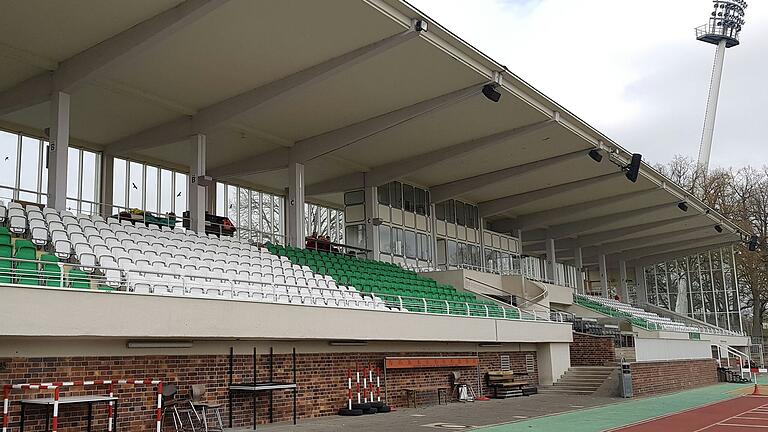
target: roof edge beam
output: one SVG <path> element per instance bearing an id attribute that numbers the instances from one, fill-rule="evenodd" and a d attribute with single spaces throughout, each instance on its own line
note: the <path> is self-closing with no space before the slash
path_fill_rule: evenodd
<path id="1" fill-rule="evenodd" d="M 305 195 L 320 195 L 357 189 L 365 188 L 365 173 L 359 172 L 356 172 L 330 179 L 306 186 L 305 191 Z"/>
<path id="2" fill-rule="evenodd" d="M 615 213 L 595 218 L 586 219 L 555 226 L 549 228 L 548 233 L 555 238 L 561 238 L 579 234 L 594 229 L 598 228 L 606 224 L 620 222 L 643 216 L 652 214 L 665 209 L 672 208 L 675 203 L 666 203 L 657 205 Z"/>
<path id="3" fill-rule="evenodd" d="M 0 115 L 4 115 L 32 106 L 48 101 L 50 99 L 53 80 L 52 73 L 46 72 L 28 79 L 0 93 Z"/>
<path id="4" fill-rule="evenodd" d="M 635 265 L 644 266 L 675 258 L 687 256 L 715 249 L 733 245 L 737 241 L 730 241 L 721 243 L 681 250 L 653 255 L 646 256 L 635 260 L 628 261 L 628 265 Z"/>
<path id="5" fill-rule="evenodd" d="M 518 206 L 543 199 L 563 193 L 569 192 L 577 189 L 613 180 L 624 173 L 616 172 L 579 180 L 518 194 L 479 203 L 479 210 L 481 218 L 496 215 L 512 209 Z"/>
<path id="6" fill-rule="evenodd" d="M 733 234 L 720 234 L 706 239 L 702 239 L 698 241 L 690 242 L 672 242 L 638 249 L 631 252 L 624 253 L 619 255 L 626 261 L 633 261 L 650 256 L 681 250 L 703 247 L 704 248 L 719 244 L 728 243 L 728 238 L 733 236 Z M 735 239 L 731 242 L 735 242 Z"/>
<path id="7" fill-rule="evenodd" d="M 644 247 L 653 246 L 658 243 L 668 240 L 678 240 L 681 238 L 693 233 L 708 230 L 713 230 L 712 226 L 701 226 L 697 227 L 657 234 L 621 241 L 617 241 L 600 245 L 601 252 L 611 254 L 630 251 Z"/>
<path id="8" fill-rule="evenodd" d="M 257 157 L 238 161 L 228 164 L 213 168 L 207 170 L 207 174 L 212 177 L 218 179 L 223 179 L 244 174 L 255 174 L 280 170 L 288 167 L 290 156 L 290 148 L 278 148 L 261 154 Z"/>
<path id="9" fill-rule="evenodd" d="M 614 239 L 644 232 L 650 230 L 683 222 L 698 217 L 702 216 L 695 214 L 693 215 L 685 215 L 663 220 L 627 227 L 620 228 L 576 237 L 574 247 L 585 247 L 599 245 Z M 524 236 L 524 244 L 542 243 L 545 239 L 545 234 L 535 235 L 528 234 Z M 525 240 L 527 238 L 531 240 Z"/>
<path id="10" fill-rule="evenodd" d="M 433 201 L 437 203 L 459 196 L 477 189 L 509 179 L 511 177 L 520 175 L 546 168 L 578 158 L 584 157 L 589 149 L 580 150 L 507 168 L 462 179 L 430 187 L 430 193 Z"/>

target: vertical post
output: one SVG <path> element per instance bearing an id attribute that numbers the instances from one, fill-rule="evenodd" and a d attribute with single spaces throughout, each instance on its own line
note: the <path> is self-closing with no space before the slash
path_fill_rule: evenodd
<path id="1" fill-rule="evenodd" d="M 157 386 L 157 396 L 156 419 L 156 432 L 161 432 L 162 426 L 161 422 L 162 418 L 162 400 L 163 384 L 161 381 Z"/>
<path id="2" fill-rule="evenodd" d="M 608 279 L 606 259 L 606 255 L 600 252 L 598 259 L 600 278 L 601 283 L 602 297 L 606 298 L 610 297 L 609 294 Z"/>
<path id="3" fill-rule="evenodd" d="M 730 248 L 731 262 L 732 273 L 733 281 L 733 285 L 737 299 L 736 304 L 740 305 L 740 293 L 738 281 L 737 268 L 735 258 L 735 254 L 733 244 Z M 739 321 L 739 328 L 738 332 L 743 335 L 743 329 L 742 314 L 738 311 Z M 762 347 L 762 334 L 761 337 L 760 343 Z"/>
<path id="4" fill-rule="evenodd" d="M 559 283 L 557 272 L 557 266 L 555 252 L 555 240 L 552 238 L 548 238 L 545 240 L 546 252 L 546 263 L 547 279 L 556 285 L 560 284 Z"/>
<path id="5" fill-rule="evenodd" d="M 9 423 L 9 407 L 10 403 L 9 399 L 10 395 L 10 385 L 3 385 L 3 423 L 2 432 L 7 432 L 8 427 Z"/>
<path id="6" fill-rule="evenodd" d="M 101 161 L 101 177 L 100 181 L 101 185 L 101 189 L 99 213 L 102 217 L 106 218 L 113 214 L 114 194 L 114 155 L 103 151 Z"/>
<path id="7" fill-rule="evenodd" d="M 642 265 L 638 263 L 635 263 L 635 275 L 636 287 L 637 301 L 639 305 L 647 304 L 647 290 L 644 270 Z"/>
<path id="8" fill-rule="evenodd" d="M 291 247 L 304 248 L 305 244 L 304 210 L 305 202 L 304 187 L 305 189 L 304 168 L 303 164 L 291 161 L 288 168 L 288 175 L 289 179 L 286 211 L 287 209 L 287 226 L 288 242 Z"/>
<path id="9" fill-rule="evenodd" d="M 206 175 L 206 156 L 207 150 L 206 135 L 202 134 L 195 134 L 190 137 L 190 143 L 192 159 L 190 167 L 188 194 L 189 200 L 190 229 L 197 233 L 205 233 L 205 217 L 206 195 L 206 188 L 198 185 L 198 177 Z"/>
<path id="10" fill-rule="evenodd" d="M 584 276 L 583 263 L 583 253 L 581 247 L 576 247 L 574 251 L 574 264 L 576 268 L 577 272 L 577 281 L 576 279 L 577 292 L 581 294 L 585 294 Z"/>
<path id="11" fill-rule="evenodd" d="M 108 410 L 108 432 L 112 432 L 113 428 L 114 416 L 114 410 L 113 406 L 114 404 L 112 400 L 109 401 Z M 109 385 L 109 398 L 114 397 L 114 386 L 111 382 Z"/>
<path id="12" fill-rule="evenodd" d="M 58 419 L 59 401 L 59 397 L 60 391 L 59 387 L 55 387 L 54 390 L 53 411 L 52 418 L 52 427 L 51 432 L 57 432 L 58 428 Z"/>
<path id="13" fill-rule="evenodd" d="M 70 94 L 56 91 L 52 96 L 50 110 L 50 142 L 48 150 L 48 193 L 47 206 L 60 211 L 66 210 L 67 174 L 70 119 Z"/>
<path id="14" fill-rule="evenodd" d="M 627 268 L 625 260 L 619 260 L 619 275 L 620 281 L 619 290 L 619 294 L 621 301 L 625 303 L 629 303 L 629 297 L 627 279 Z"/>
<path id="15" fill-rule="evenodd" d="M 719 43 L 716 51 L 709 92 L 705 117 L 705 121 L 699 156 L 699 167 L 708 170 L 714 132 L 714 128 L 719 97 L 719 93 L 723 69 L 726 46 L 726 39 L 722 38 Z"/>
<path id="16" fill-rule="evenodd" d="M 380 240 L 378 234 L 378 227 L 373 223 L 374 219 L 378 218 L 378 202 L 377 187 L 373 186 L 365 186 L 364 193 L 365 205 L 364 203 L 366 226 L 366 247 L 371 250 L 368 254 L 369 259 L 375 260 L 379 260 L 380 248 Z"/>
<path id="17" fill-rule="evenodd" d="M 216 184 L 214 183 L 206 189 L 206 205 L 205 210 L 211 214 L 216 214 L 217 192 Z"/>

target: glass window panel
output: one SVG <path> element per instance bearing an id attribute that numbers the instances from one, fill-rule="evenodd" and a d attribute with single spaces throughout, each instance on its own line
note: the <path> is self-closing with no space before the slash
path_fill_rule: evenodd
<path id="1" fill-rule="evenodd" d="M 264 216 L 271 216 L 268 212 L 265 214 L 262 197 L 260 191 L 251 191 L 248 197 L 250 201 L 250 229 L 254 231 L 248 236 L 251 238 L 257 238 L 259 237 L 258 233 L 267 233 L 271 234 L 271 224 L 269 221 L 265 221 L 266 217 Z M 271 203 L 271 199 L 268 195 L 264 198 Z"/>
<path id="2" fill-rule="evenodd" d="M 429 191 L 426 191 L 425 196 L 426 215 L 429 216 L 431 213 L 431 200 Z"/>
<path id="3" fill-rule="evenodd" d="M 172 171 L 161 169 L 160 174 L 160 183 L 161 187 L 160 196 L 160 213 L 167 213 L 171 211 L 173 198 L 173 175 Z M 219 185 L 217 182 L 217 189 Z M 219 196 L 217 193 L 217 200 Z"/>
<path id="4" fill-rule="evenodd" d="M 351 246 L 362 248 L 366 248 L 365 231 L 365 225 L 361 224 L 351 225 L 346 227 L 346 231 L 345 236 L 347 240 L 346 243 Z"/>
<path id="5" fill-rule="evenodd" d="M 43 152 L 42 165 L 41 180 L 40 189 L 43 194 L 47 194 L 48 170 L 47 163 L 48 145 L 48 141 L 43 141 Z M 46 203 L 46 197 L 41 198 L 41 202 Z"/>
<path id="6" fill-rule="evenodd" d="M 404 252 L 404 234 L 402 229 L 396 228 L 392 228 L 392 253 L 399 256 L 402 256 Z"/>
<path id="7" fill-rule="evenodd" d="M 446 203 L 446 221 L 449 223 L 454 223 L 456 222 L 455 213 L 455 208 L 454 201 L 449 199 Z"/>
<path id="8" fill-rule="evenodd" d="M 402 189 L 403 187 L 403 209 L 408 212 L 414 212 L 415 208 L 415 196 L 414 187 L 407 184 L 403 184 Z"/>
<path id="9" fill-rule="evenodd" d="M 127 162 L 122 159 L 114 158 L 113 175 L 113 203 L 117 206 L 124 208 L 127 207 L 126 192 L 126 174 Z"/>
<path id="10" fill-rule="evenodd" d="M 435 205 L 435 211 L 436 219 L 441 221 L 445 221 L 446 219 L 446 204 L 447 203 L 443 202 Z"/>
<path id="11" fill-rule="evenodd" d="M 70 147 L 68 149 L 67 185 L 67 197 L 77 199 L 78 197 L 78 183 L 80 167 L 80 150 Z"/>
<path id="12" fill-rule="evenodd" d="M 152 212 L 157 212 L 159 208 L 158 205 L 158 182 L 159 168 L 151 166 L 146 166 L 146 180 L 145 185 L 146 189 L 145 210 Z"/>
<path id="13" fill-rule="evenodd" d="M 176 215 L 181 215 L 188 210 L 187 203 L 187 197 L 188 183 L 187 175 L 183 173 L 176 172 L 174 176 L 175 178 L 175 187 L 174 208 Z"/>
<path id="14" fill-rule="evenodd" d="M 442 266 L 447 264 L 446 263 L 447 252 L 446 247 L 447 243 L 445 239 L 439 238 L 436 242 L 436 258 L 437 264 Z"/>
<path id="15" fill-rule="evenodd" d="M 355 191 L 351 191 L 344 194 L 344 199 L 345 205 L 352 205 L 363 204 L 365 201 L 365 194 L 363 190 L 359 190 Z"/>
<path id="16" fill-rule="evenodd" d="M 389 206 L 390 204 L 389 185 L 384 185 L 377 188 L 377 190 L 378 202 L 383 205 Z"/>
<path id="17" fill-rule="evenodd" d="M 405 256 L 408 258 L 417 258 L 417 250 L 416 237 L 416 233 L 412 231 L 405 231 Z"/>
<path id="18" fill-rule="evenodd" d="M 391 207 L 398 209 L 402 208 L 403 201 L 402 192 L 402 183 L 395 181 L 390 183 L 390 195 Z"/>
<path id="19" fill-rule="evenodd" d="M 84 150 L 83 153 L 82 199 L 88 201 L 100 201 L 99 192 L 99 187 L 101 175 L 100 169 L 101 163 L 101 155 L 96 153 Z"/>
<path id="20" fill-rule="evenodd" d="M 5 131 L 0 131 L 0 186 L 7 186 L 14 189 L 16 186 L 16 171 L 18 154 L 18 144 L 19 136 Z M 5 191 L 3 196 L 7 196 Z"/>
<path id="21" fill-rule="evenodd" d="M 283 224 L 283 211 L 284 201 L 282 197 L 276 196 L 272 196 L 272 232 L 277 235 L 280 236 L 284 235 Z M 280 237 L 276 239 L 281 243 L 284 243 L 284 239 Z"/>
<path id="22" fill-rule="evenodd" d="M 458 264 L 458 251 L 457 242 L 450 240 L 447 243 L 447 255 L 448 265 L 454 265 L 454 266 Z"/>
<path id="23" fill-rule="evenodd" d="M 455 210 L 456 224 L 462 226 L 466 226 L 466 215 L 465 204 L 459 201 L 455 201 Z"/>
<path id="24" fill-rule="evenodd" d="M 426 215 L 426 191 L 417 187 L 415 190 L 415 207 L 416 213 L 422 215 Z"/>
<path id="25" fill-rule="evenodd" d="M 379 237 L 380 250 L 382 253 L 391 254 L 392 250 L 391 228 L 386 225 L 381 225 L 378 227 Z"/>
<path id="26" fill-rule="evenodd" d="M 19 188 L 24 190 L 36 192 L 38 190 L 40 147 L 40 140 L 22 136 L 20 174 Z"/>
<path id="27" fill-rule="evenodd" d="M 130 162 L 129 165 L 130 174 L 129 179 L 129 194 L 128 199 L 129 207 L 141 209 L 143 205 L 142 203 L 143 195 L 142 193 L 143 189 L 143 165 L 135 162 Z"/>
<path id="28" fill-rule="evenodd" d="M 231 222 L 234 226 L 239 227 L 238 200 L 238 188 L 235 186 L 227 185 L 227 216 Z"/>

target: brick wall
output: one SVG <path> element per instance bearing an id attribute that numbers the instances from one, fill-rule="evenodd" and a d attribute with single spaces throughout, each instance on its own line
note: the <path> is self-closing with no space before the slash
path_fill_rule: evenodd
<path id="1" fill-rule="evenodd" d="M 574 332 L 573 335 L 573 341 L 570 346 L 571 366 L 602 366 L 615 360 L 614 338 L 611 336 L 598 336 Z"/>
<path id="2" fill-rule="evenodd" d="M 4 359 L 5 369 L 0 370 L 0 383 L 59 381 L 65 379 L 152 378 L 178 383 L 180 395 L 188 395 L 190 384 L 205 384 L 208 390 L 206 400 L 224 404 L 223 416 L 227 425 L 227 392 L 229 361 L 227 355 L 169 356 L 15 358 Z M 300 418 L 334 415 L 346 402 L 347 394 L 346 376 L 348 369 L 367 366 L 382 367 L 385 356 L 464 355 L 475 355 L 469 352 L 445 353 L 297 353 L 298 395 L 297 411 Z M 460 371 L 463 379 L 477 389 L 477 367 L 463 368 L 413 369 L 388 370 L 386 386 L 390 404 L 403 407 L 405 400 L 401 390 L 406 387 L 443 385 L 451 386 L 451 371 Z M 120 398 L 118 416 L 120 431 L 144 431 L 153 429 L 153 410 L 157 400 L 155 390 L 142 386 L 118 386 L 115 394 Z M 480 353 L 480 372 L 483 377 L 487 371 L 500 369 L 500 354 L 509 355 L 513 371 L 524 371 L 526 354 L 536 356 L 535 352 Z M 61 408 L 59 430 L 64 432 L 84 429 L 86 413 L 85 406 L 66 406 Z M 252 420 L 253 399 L 251 394 L 238 394 L 234 399 L 234 427 L 249 426 Z M 274 395 L 274 421 L 285 421 L 291 418 L 292 398 L 290 392 L 276 391 Z M 234 382 L 253 382 L 251 355 L 235 355 L 234 360 Z M 292 381 L 291 354 L 275 354 L 274 381 Z M 40 391 L 16 392 L 12 393 L 10 422 L 13 430 L 19 427 L 19 399 L 50 395 Z M 31 432 L 45 430 L 45 416 L 40 408 L 27 409 L 25 430 Z M 268 396 L 260 393 L 256 398 L 258 421 L 264 424 L 268 419 Z M 94 430 L 106 430 L 106 406 L 97 404 L 94 408 Z M 268 355 L 258 355 L 258 381 L 268 381 Z M 92 389 L 72 388 L 62 392 L 62 396 L 90 394 L 106 394 L 106 388 Z M 419 396 L 419 404 L 436 403 L 436 395 L 424 393 Z M 531 375 L 534 382 L 538 380 L 537 370 Z M 487 385 L 482 383 L 487 395 Z"/>
<path id="3" fill-rule="evenodd" d="M 651 362 L 639 362 L 631 363 L 632 381 L 634 396 L 644 396 L 677 391 L 717 384 L 716 363 L 714 359 L 702 359 L 699 360 L 663 361 Z"/>

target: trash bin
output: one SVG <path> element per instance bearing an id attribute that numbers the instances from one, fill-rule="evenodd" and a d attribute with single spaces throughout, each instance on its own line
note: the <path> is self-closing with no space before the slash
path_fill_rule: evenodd
<path id="1" fill-rule="evenodd" d="M 621 396 L 625 398 L 629 398 L 633 397 L 632 378 L 630 364 L 622 362 L 621 365 Z"/>

